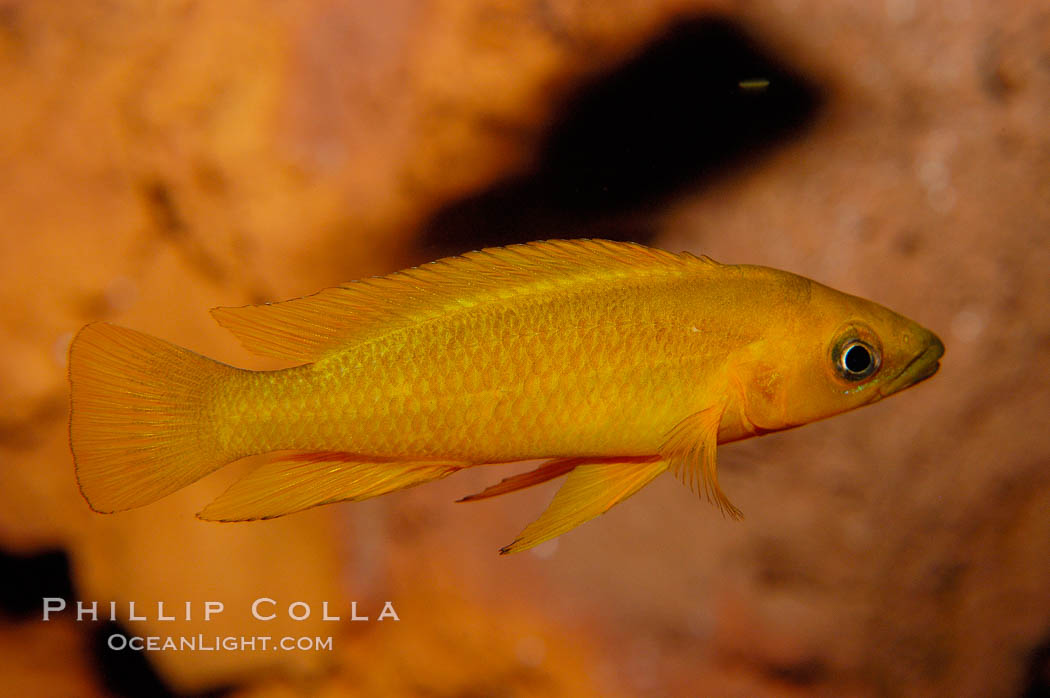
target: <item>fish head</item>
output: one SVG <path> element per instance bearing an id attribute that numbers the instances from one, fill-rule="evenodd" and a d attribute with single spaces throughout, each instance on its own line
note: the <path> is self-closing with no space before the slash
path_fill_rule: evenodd
<path id="1" fill-rule="evenodd" d="M 742 400 L 746 417 L 760 432 L 784 429 L 829 417 L 879 400 L 931 377 L 938 370 L 945 346 L 935 334 L 917 323 L 874 302 L 837 291 L 810 281 L 811 288 L 804 299 L 796 297 L 790 306 L 777 308 L 761 341 L 750 348 L 749 357 L 756 358 L 755 347 L 759 348 L 762 357 L 745 365 L 751 369 L 737 380 L 746 394 Z"/>

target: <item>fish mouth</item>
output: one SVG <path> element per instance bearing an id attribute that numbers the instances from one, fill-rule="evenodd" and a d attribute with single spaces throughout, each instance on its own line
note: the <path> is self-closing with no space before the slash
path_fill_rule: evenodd
<path id="1" fill-rule="evenodd" d="M 926 348 L 910 360 L 895 378 L 888 382 L 879 390 L 879 394 L 884 397 L 920 382 L 934 375 L 940 368 L 939 359 L 944 355 L 944 345 L 938 337 L 930 333 Z"/>

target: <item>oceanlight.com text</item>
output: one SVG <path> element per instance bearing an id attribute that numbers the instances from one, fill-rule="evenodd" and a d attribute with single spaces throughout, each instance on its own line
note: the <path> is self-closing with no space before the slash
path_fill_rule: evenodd
<path id="1" fill-rule="evenodd" d="M 333 651 L 333 637 L 285 636 L 276 638 L 272 636 L 217 636 L 213 635 L 143 636 L 114 633 L 107 638 L 107 645 L 110 650 L 119 651 L 225 651 Z"/>

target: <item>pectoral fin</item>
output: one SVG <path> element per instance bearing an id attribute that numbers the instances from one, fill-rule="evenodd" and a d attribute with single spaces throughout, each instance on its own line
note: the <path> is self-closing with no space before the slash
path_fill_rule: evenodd
<path id="1" fill-rule="evenodd" d="M 612 507 L 635 493 L 667 468 L 667 463 L 652 457 L 648 462 L 639 462 L 635 459 L 625 462 L 608 462 L 579 465 L 574 468 L 546 510 L 538 519 L 527 526 L 514 542 L 500 550 L 501 554 L 520 552 L 557 536 L 607 511 Z"/>
<path id="2" fill-rule="evenodd" d="M 198 514 L 200 519 L 216 521 L 238 521 L 273 518 L 321 505 L 347 500 L 358 501 L 444 477 L 469 464 L 460 462 L 371 461 L 354 454 L 335 452 L 276 453 L 273 459 L 236 481 L 223 493 Z"/>
<path id="3" fill-rule="evenodd" d="M 717 505 L 722 513 L 734 519 L 744 518 L 742 513 L 731 503 L 718 484 L 716 455 L 718 431 L 725 407 L 718 405 L 698 412 L 681 421 L 669 434 L 660 453 L 668 461 L 670 470 L 685 484 Z"/>

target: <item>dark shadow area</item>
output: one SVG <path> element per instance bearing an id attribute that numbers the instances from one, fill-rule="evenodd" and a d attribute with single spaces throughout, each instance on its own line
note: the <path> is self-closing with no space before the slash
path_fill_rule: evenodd
<path id="1" fill-rule="evenodd" d="M 1027 676 L 1025 682 L 1025 687 L 1021 694 L 1022 698 L 1050 698 L 1050 635 L 1033 651 L 1029 661 Z"/>
<path id="2" fill-rule="evenodd" d="M 0 617 L 13 622 L 41 622 L 44 597 L 56 597 L 66 601 L 68 607 L 58 615 L 72 618 L 78 597 L 71 578 L 69 558 L 65 551 L 55 550 L 23 555 L 0 550 Z M 109 692 L 117 696 L 175 696 L 154 671 L 143 652 L 129 650 L 115 651 L 108 648 L 107 639 L 114 633 L 126 633 L 119 624 L 110 622 L 102 623 L 85 621 L 76 625 L 85 633 L 90 633 L 92 657 L 101 682 Z M 221 696 L 226 692 L 218 691 L 200 695 Z M 105 603 L 99 602 L 100 609 L 107 607 Z"/>
<path id="3" fill-rule="evenodd" d="M 127 649 L 115 650 L 109 647 L 109 638 L 114 635 L 123 635 L 129 637 L 135 635 L 116 622 L 106 622 L 93 629 L 91 640 L 91 653 L 101 681 L 105 688 L 114 695 L 132 698 L 154 696 L 161 698 L 175 696 L 156 673 L 146 658 L 144 652 Z"/>
<path id="4" fill-rule="evenodd" d="M 219 698 L 229 693 L 229 689 L 222 689 L 200 693 L 185 694 L 173 692 L 160 677 L 147 659 L 147 652 L 128 649 L 114 650 L 109 645 L 110 636 L 123 635 L 129 638 L 137 634 L 128 630 L 118 622 L 105 622 L 92 630 L 91 645 L 92 657 L 99 673 L 100 679 L 107 691 L 116 696 L 127 698 L 171 698 L 178 696 L 197 698 Z"/>
<path id="5" fill-rule="evenodd" d="M 819 89 L 750 40 L 741 27 L 722 18 L 704 17 L 676 23 L 631 60 L 579 89 L 567 102 L 550 127 L 533 171 L 498 182 L 488 189 L 451 204 L 435 214 L 425 228 L 420 244 L 430 258 L 481 247 L 548 238 L 597 237 L 644 242 L 652 238 L 651 213 L 669 198 L 759 156 L 778 143 L 798 135 L 813 119 L 822 99 Z"/>
<path id="6" fill-rule="evenodd" d="M 46 597 L 58 597 L 69 601 L 75 597 L 72 587 L 68 557 L 64 551 L 57 550 L 27 555 L 14 554 L 0 549 L 0 614 L 13 620 L 38 619 L 42 617 L 42 599 Z"/>

